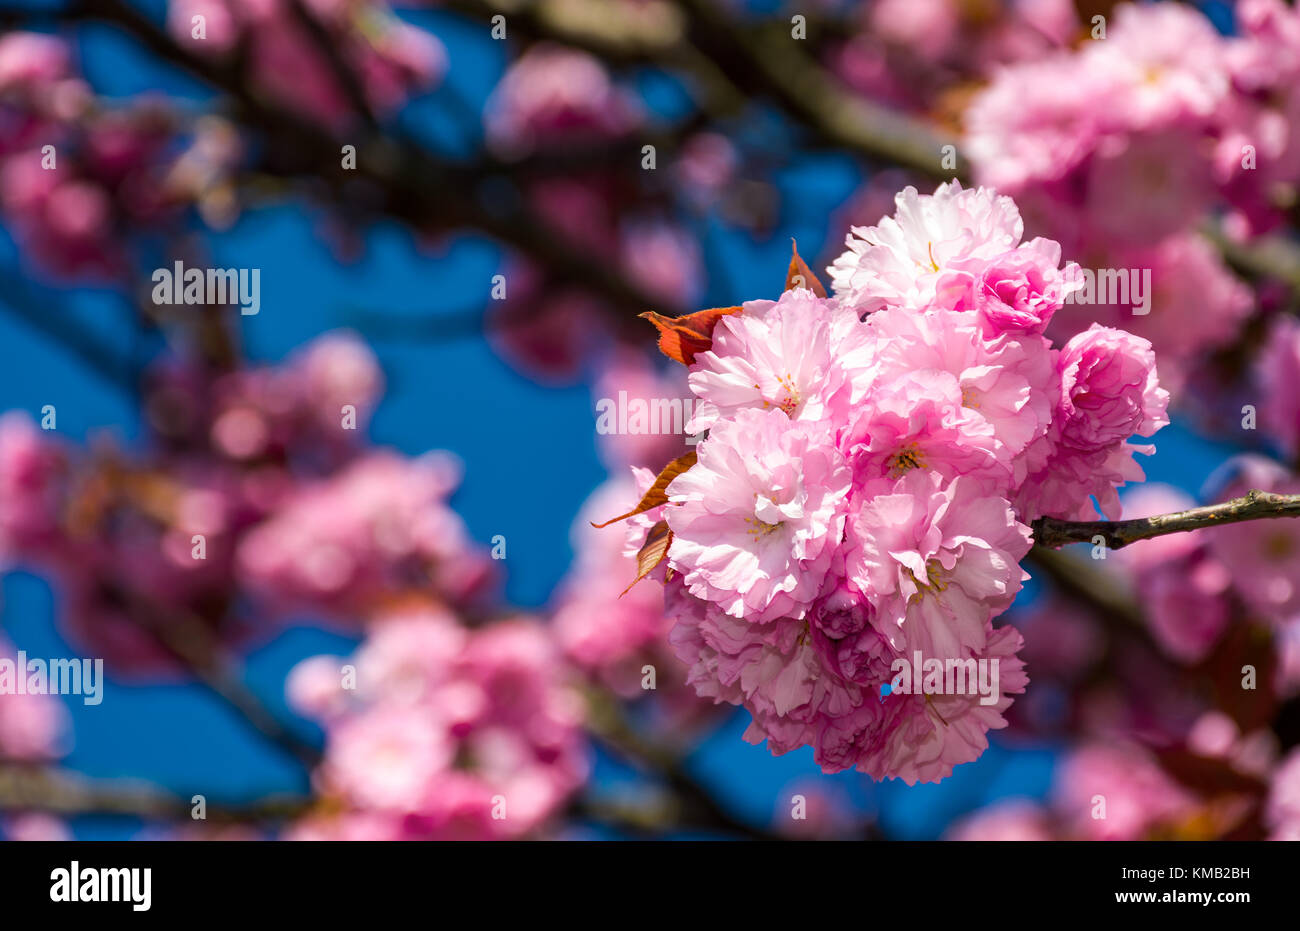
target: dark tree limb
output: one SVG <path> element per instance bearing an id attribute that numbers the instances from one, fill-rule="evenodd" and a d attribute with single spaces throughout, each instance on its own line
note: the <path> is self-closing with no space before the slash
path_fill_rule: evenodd
<path id="1" fill-rule="evenodd" d="M 1243 496 L 1229 501 L 1151 517 L 1117 521 L 1065 521 L 1054 518 L 1040 518 L 1033 523 L 1034 541 L 1040 546 L 1052 548 L 1079 542 L 1092 543 L 1100 535 L 1108 549 L 1118 549 L 1137 541 L 1165 535 L 1254 520 L 1291 517 L 1300 517 L 1300 495 L 1286 495 L 1253 490 Z"/>
<path id="2" fill-rule="evenodd" d="M 109 815 L 132 816 L 150 820 L 191 821 L 191 800 L 164 791 L 150 784 L 132 780 L 91 780 L 70 771 L 31 764 L 0 763 L 0 811 L 37 812 L 66 817 L 81 815 Z M 308 797 L 273 795 L 246 804 L 232 805 L 211 802 L 206 805 L 206 820 L 191 822 L 196 825 L 208 824 L 253 823 L 288 820 L 303 814 L 313 802 Z"/>

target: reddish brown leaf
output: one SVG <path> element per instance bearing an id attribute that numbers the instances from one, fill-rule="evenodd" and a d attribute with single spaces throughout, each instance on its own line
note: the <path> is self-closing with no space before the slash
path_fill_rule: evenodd
<path id="1" fill-rule="evenodd" d="M 673 537 L 666 521 L 661 520 L 650 529 L 644 543 L 637 554 L 638 574 L 620 596 L 627 593 L 634 585 L 653 571 L 666 556 Z"/>
<path id="2" fill-rule="evenodd" d="M 690 469 L 696 463 L 696 451 L 693 450 L 674 460 L 664 467 L 655 481 L 642 498 L 635 509 L 599 524 L 592 522 L 592 526 L 598 529 L 667 503 L 666 489 L 673 479 Z"/>
<path id="3" fill-rule="evenodd" d="M 739 313 L 742 307 L 731 307 L 707 309 L 678 317 L 669 317 L 653 312 L 647 312 L 639 315 L 651 322 L 659 331 L 659 348 L 667 357 L 686 365 L 693 364 L 695 353 L 707 351 L 711 346 L 713 330 L 721 316 Z"/>
<path id="4" fill-rule="evenodd" d="M 784 290 L 788 291 L 797 287 L 809 288 L 820 298 L 825 298 L 827 294 L 824 287 L 820 281 L 799 255 L 797 249 L 797 244 L 792 238 L 792 257 L 788 271 Z"/>

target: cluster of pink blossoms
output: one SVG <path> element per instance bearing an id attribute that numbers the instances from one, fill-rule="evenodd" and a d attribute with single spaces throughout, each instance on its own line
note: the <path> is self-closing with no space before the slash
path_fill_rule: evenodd
<path id="1" fill-rule="evenodd" d="M 367 639 L 353 658 L 315 657 L 297 666 L 288 680 L 289 699 L 302 712 L 320 720 L 327 732 L 326 760 L 316 777 L 317 789 L 329 802 L 294 826 L 289 835 L 297 839 L 481 840 L 518 838 L 536 833 L 586 777 L 582 699 L 562 681 L 562 666 L 544 626 L 528 619 L 511 619 L 468 630 L 452 615 L 434 607 L 417 607 L 376 619 Z"/>
<path id="2" fill-rule="evenodd" d="M 53 35 L 16 31 L 0 36 L 0 218 L 8 223 L 26 252 L 46 271 L 57 276 L 86 276 L 102 279 L 123 275 L 130 264 L 120 235 L 125 227 L 155 229 L 176 222 L 191 205 L 213 226 L 230 222 L 234 208 L 229 177 L 242 152 L 236 133 L 224 119 L 207 116 L 188 125 L 156 99 L 114 104 L 98 99 L 78 71 L 70 43 Z"/>
<path id="3" fill-rule="evenodd" d="M 1230 836 L 1257 815 L 1269 839 L 1295 839 L 1300 827 L 1300 751 L 1280 756 L 1276 735 L 1266 728 L 1243 732 L 1228 714 L 1215 710 L 1199 714 L 1181 732 L 1178 747 L 1198 759 L 1203 771 L 1217 774 L 1217 779 L 1197 780 L 1184 770 L 1182 781 L 1170 773 L 1156 753 L 1119 732 L 1085 741 L 1066 754 L 1055 775 L 1055 784 L 1045 805 L 1025 799 L 1003 800 L 964 819 L 949 829 L 949 840 L 1203 840 Z"/>
<path id="4" fill-rule="evenodd" d="M 397 18 L 386 4 L 369 0 L 308 0 L 299 6 L 285 0 L 169 0 L 168 30 L 183 45 L 198 54 L 226 59 L 244 55 L 254 82 L 285 104 L 336 129 L 356 117 L 347 88 L 331 65 L 330 55 L 337 55 L 343 67 L 352 71 L 368 107 L 382 113 L 396 110 L 413 91 L 430 89 L 442 76 L 446 67 L 446 52 L 436 37 Z M 317 43 L 315 32 L 327 34 L 330 48 Z"/>
<path id="5" fill-rule="evenodd" d="M 1022 221 L 1011 199 L 951 182 L 926 197 L 909 188 L 897 196 L 897 214 L 849 235 L 849 249 L 833 264 L 834 298 L 795 288 L 776 301 L 753 301 L 717 322 L 709 351 L 695 352 L 688 383 L 699 399 L 690 432 L 708 429 L 694 465 L 670 483 L 662 515 L 673 535 L 668 554 L 667 608 L 677 621 L 671 638 L 701 695 L 746 706 L 754 718 L 746 738 L 782 753 L 809 744 L 827 772 L 853 767 L 876 777 L 935 782 L 984 751 L 988 729 L 1005 726 L 1001 714 L 1026 684 L 1017 630 L 991 623 L 1012 603 L 1025 576 L 1019 564 L 1031 545 L 1030 522 L 1041 515 L 1075 519 L 1093 513 L 1092 497 L 1106 515 L 1118 514 L 1117 485 L 1143 477 L 1129 439 L 1164 426 L 1168 394 L 1158 387 L 1150 343 L 1119 330 L 1094 325 L 1057 349 L 1042 333 L 1075 279 L 1054 242 L 1022 241 Z M 986 694 L 922 683 L 923 668 L 915 669 L 912 694 L 882 694 L 881 686 L 900 684 L 898 662 L 919 658 L 972 669 L 988 663 L 1000 673 Z"/>
<path id="6" fill-rule="evenodd" d="M 648 125 L 648 111 L 636 94 L 616 82 L 601 59 L 582 51 L 544 42 L 533 45 L 509 66 L 487 103 L 484 116 L 486 140 L 495 155 L 507 163 L 533 156 L 574 162 L 578 170 L 520 173 L 521 191 L 529 208 L 570 246 L 611 265 L 667 307 L 685 308 L 701 293 L 705 267 L 696 239 L 672 212 L 664 209 L 664 192 L 656 187 L 655 172 L 641 172 L 633 184 L 616 166 L 641 157 L 639 133 Z M 493 311 L 491 336 L 495 349 L 530 376 L 548 382 L 571 381 L 610 344 L 635 342 L 634 328 L 614 325 L 620 317 L 592 293 L 554 276 L 521 255 L 510 256 L 508 292 Z M 730 142 L 718 134 L 698 133 L 685 139 L 671 172 L 691 200 L 706 203 L 717 196 L 732 176 L 736 156 Z"/>
<path id="7" fill-rule="evenodd" d="M 262 619 L 308 613 L 353 625 L 394 598 L 419 589 L 458 607 L 480 597 L 490 585 L 492 560 L 447 502 L 460 480 L 460 464 L 448 454 L 413 458 L 363 445 L 364 429 L 383 388 L 382 372 L 367 346 L 352 335 L 335 333 L 322 336 L 278 366 L 215 372 L 195 362 L 169 358 L 151 374 L 144 404 L 153 441 L 147 451 L 131 457 L 100 442 L 92 451 L 77 450 L 18 410 L 0 415 L 0 560 L 48 574 L 61 584 L 60 620 L 68 639 L 108 662 L 116 674 L 155 674 L 176 669 L 174 658 L 144 622 L 150 618 L 199 626 L 227 647 L 272 630 Z"/>
<path id="8" fill-rule="evenodd" d="M 633 508 L 655 480 L 650 468 L 688 451 L 681 433 L 598 433 L 598 449 L 613 474 L 591 493 L 575 518 L 570 536 L 575 558 L 557 592 L 551 622 L 556 641 L 574 667 L 628 701 L 645 699 L 652 721 L 679 736 L 683 727 L 699 724 L 711 716 L 713 705 L 700 699 L 686 682 L 685 670 L 668 643 L 673 619 L 665 614 L 662 592 L 652 585 L 627 585 L 637 570 L 637 553 L 657 514 L 650 512 L 630 518 L 624 535 L 592 526 L 596 522 Z M 596 398 L 626 398 L 632 404 L 666 398 L 689 398 L 684 370 L 676 367 L 662 375 L 653 368 L 643 352 L 614 353 L 595 386 Z"/>
<path id="9" fill-rule="evenodd" d="M 1253 307 L 1249 288 L 1233 276 L 1216 250 L 1200 234 L 1206 221 L 1220 212 L 1227 235 L 1244 239 L 1284 223 L 1296 199 L 1300 162 L 1300 14 L 1279 0 L 1244 0 L 1235 6 L 1236 33 L 1224 37 L 1194 6 L 1168 3 L 1121 4 L 1100 32 L 1070 48 L 1001 69 L 966 111 L 967 147 L 977 179 L 1015 197 L 1035 230 L 1060 240 L 1067 251 L 1093 268 L 1150 274 L 1140 301 L 1127 288 L 1069 306 L 1057 322 L 1068 333 L 1092 320 L 1115 321 L 1150 339 L 1161 356 L 1164 379 L 1173 387 L 1194 375 L 1205 354 L 1232 344 Z"/>

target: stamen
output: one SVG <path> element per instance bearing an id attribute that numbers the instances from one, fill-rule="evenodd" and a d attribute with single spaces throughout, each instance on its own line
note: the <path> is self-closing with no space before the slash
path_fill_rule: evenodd
<path id="1" fill-rule="evenodd" d="M 886 464 L 889 469 L 889 477 L 896 479 L 913 469 L 927 467 L 924 455 L 914 443 L 901 449 L 894 455 L 887 460 Z"/>

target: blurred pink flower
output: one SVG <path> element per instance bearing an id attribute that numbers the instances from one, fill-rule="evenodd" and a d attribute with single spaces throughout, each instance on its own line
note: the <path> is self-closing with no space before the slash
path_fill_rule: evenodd
<path id="1" fill-rule="evenodd" d="M 1273 773 L 1269 795 L 1266 804 L 1264 818 L 1273 840 L 1300 840 L 1300 750 L 1293 750 Z"/>
<path id="2" fill-rule="evenodd" d="M 1141 840 L 1154 830 L 1189 814 L 1195 805 L 1193 797 L 1163 772 L 1155 761 L 1140 748 L 1120 743 L 1103 744 L 1094 743 L 1084 745 L 1070 753 L 1062 765 L 1054 792 L 1054 804 L 1076 836 L 1089 840 Z"/>
<path id="3" fill-rule="evenodd" d="M 538 43 L 512 64 L 488 102 L 486 118 L 488 141 L 501 154 L 512 159 L 528 154 L 534 149 L 550 145 L 618 137 L 637 127 L 642 119 L 641 108 L 633 96 L 614 85 L 601 60 L 584 52 L 551 43 Z"/>
<path id="4" fill-rule="evenodd" d="M 524 619 L 505 621 L 472 631 L 458 627 L 450 614 L 413 611 L 377 620 L 356 658 L 357 686 L 341 714 L 332 708 L 323 723 L 327 731 L 326 759 L 317 777 L 324 792 L 344 805 L 342 816 L 313 815 L 290 830 L 288 836 L 305 839 L 340 836 L 373 839 L 472 839 L 517 838 L 536 833 L 585 778 L 586 764 L 581 735 L 582 702 L 561 680 L 562 668 L 543 627 Z"/>
<path id="5" fill-rule="evenodd" d="M 1037 804 L 1026 799 L 1003 799 L 985 808 L 979 810 L 955 822 L 945 834 L 945 839 L 955 841 L 1045 841 L 1054 839 L 1051 831 L 1047 812 Z"/>
<path id="6" fill-rule="evenodd" d="M 492 567 L 485 551 L 473 544 L 460 517 L 445 502 L 459 480 L 460 465 L 444 454 L 410 460 L 388 451 L 371 451 L 331 478 L 299 486 L 274 514 L 250 531 L 238 545 L 238 570 L 251 591 L 284 610 L 307 607 L 336 617 L 353 618 L 397 591 L 428 586 L 456 601 L 471 597 L 489 580 Z"/>

